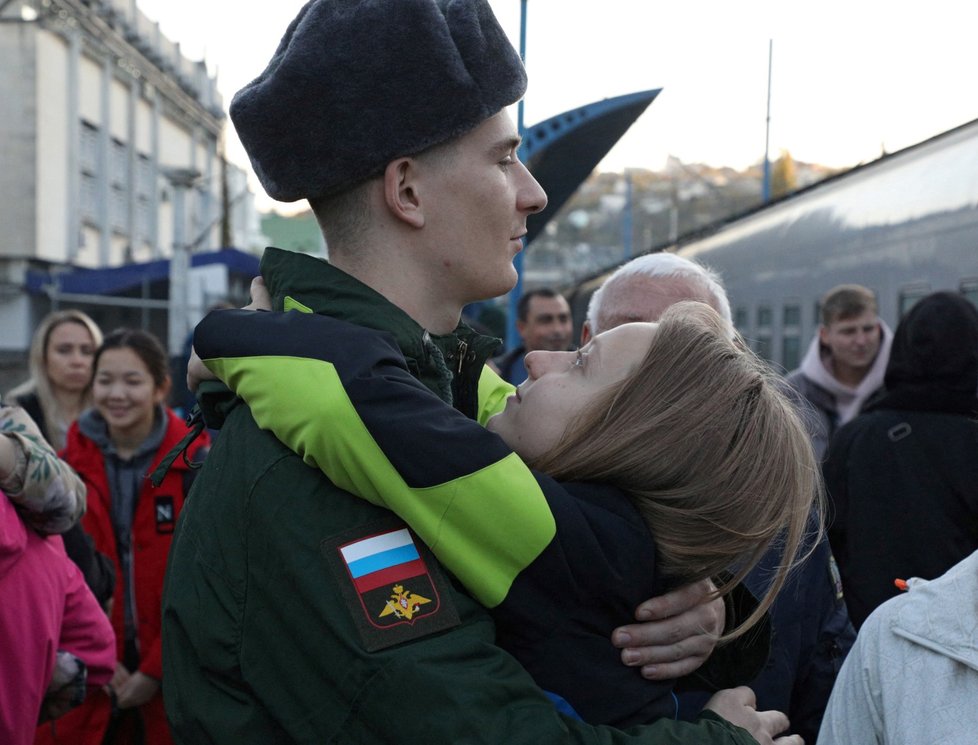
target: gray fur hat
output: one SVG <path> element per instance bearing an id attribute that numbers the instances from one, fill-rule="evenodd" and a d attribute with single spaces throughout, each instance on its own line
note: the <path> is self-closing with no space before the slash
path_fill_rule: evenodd
<path id="1" fill-rule="evenodd" d="M 380 173 L 394 158 L 414 154 L 468 132 L 524 94 L 527 79 L 523 65 L 485 0 L 311 0 L 293 20 L 264 72 L 234 96 L 229 113 L 258 177 L 270 197 L 287 202 L 336 194 Z"/>

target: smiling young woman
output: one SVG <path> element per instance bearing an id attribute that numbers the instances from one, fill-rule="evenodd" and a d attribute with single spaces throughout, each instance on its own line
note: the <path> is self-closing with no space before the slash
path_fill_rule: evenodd
<path id="1" fill-rule="evenodd" d="M 69 741 L 98 745 L 111 727 L 116 743 L 137 741 L 128 738 L 137 730 L 145 733 L 144 745 L 168 745 L 171 741 L 159 691 L 162 674 L 161 647 L 161 596 L 166 562 L 175 526 L 194 472 L 179 458 L 158 488 L 147 476 L 188 432 L 186 424 L 163 404 L 170 386 L 166 354 L 156 337 L 136 329 L 120 329 L 108 335 L 94 354 L 93 407 L 85 411 L 69 430 L 63 457 L 80 475 L 88 490 L 88 510 L 81 521 L 101 553 L 109 556 L 116 570 L 111 615 L 117 641 L 115 674 L 107 687 L 111 694 L 101 690 L 57 722 L 57 735 L 43 727 L 36 743 Z M 206 451 L 207 434 L 193 442 L 189 455 L 200 460 Z"/>

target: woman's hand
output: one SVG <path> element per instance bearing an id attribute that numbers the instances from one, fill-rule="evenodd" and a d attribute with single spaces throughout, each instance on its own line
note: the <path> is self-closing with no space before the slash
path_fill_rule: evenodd
<path id="1" fill-rule="evenodd" d="M 208 380 L 216 380 L 217 378 L 203 363 L 192 347 L 187 369 L 187 387 L 195 395 L 201 383 Z M 251 281 L 250 289 L 251 303 L 243 307 L 242 310 L 271 310 L 271 296 L 261 276 L 257 276 Z"/>
<path id="2" fill-rule="evenodd" d="M 272 307 L 271 302 L 271 296 L 264 282 L 263 278 L 260 275 L 253 278 L 250 287 L 250 295 L 252 302 L 243 308 L 245 310 L 259 310 L 270 311 Z"/>
<path id="3" fill-rule="evenodd" d="M 615 647 L 622 649 L 621 658 L 624 664 L 634 667 L 640 666 L 643 677 L 652 680 L 668 680 L 685 676 L 699 668 L 712 653 L 724 629 L 725 619 L 724 600 L 714 597 L 717 588 L 707 579 L 675 590 L 667 594 L 644 602 L 636 610 L 636 619 L 641 622 L 621 627 L 613 631 L 612 642 Z"/>
<path id="4" fill-rule="evenodd" d="M 137 707 L 147 703 L 160 689 L 160 681 L 138 671 L 131 675 L 119 686 L 111 685 L 116 695 L 118 709 L 125 709 Z"/>
<path id="5" fill-rule="evenodd" d="M 800 735 L 778 736 L 789 728 L 789 721 L 786 715 L 774 710 L 757 712 L 755 695 L 752 689 L 743 686 L 738 688 L 721 690 L 712 696 L 703 708 L 712 711 L 731 723 L 748 731 L 760 745 L 805 745 Z"/>
<path id="6" fill-rule="evenodd" d="M 115 691 L 125 683 L 131 675 L 127 668 L 120 662 L 117 662 L 115 670 L 109 683 L 102 688 L 108 694 Z"/>

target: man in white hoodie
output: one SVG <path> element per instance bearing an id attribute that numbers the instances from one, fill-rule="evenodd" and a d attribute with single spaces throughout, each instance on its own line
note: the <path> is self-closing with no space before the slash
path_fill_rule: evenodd
<path id="1" fill-rule="evenodd" d="M 810 405 L 806 420 L 818 458 L 823 459 L 832 434 L 841 426 L 855 417 L 867 399 L 882 386 L 893 333 L 879 317 L 876 299 L 872 291 L 859 285 L 838 285 L 827 293 L 821 300 L 821 324 L 799 368 L 791 372 L 786 379 L 790 387 Z"/>
<path id="2" fill-rule="evenodd" d="M 884 745 L 918 745 L 922 743 L 941 743 L 945 745 L 972 745 L 978 731 L 978 601 L 978 551 L 933 581 L 910 579 L 907 593 L 891 599 L 873 611 L 859 632 L 857 640 L 840 672 L 825 714 L 816 745 L 851 745 L 861 743 L 880 743 Z"/>

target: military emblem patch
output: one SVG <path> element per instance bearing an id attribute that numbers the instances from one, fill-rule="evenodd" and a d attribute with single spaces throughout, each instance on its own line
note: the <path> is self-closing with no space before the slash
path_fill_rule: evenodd
<path id="1" fill-rule="evenodd" d="M 325 542 L 323 549 L 337 575 L 366 649 L 373 651 L 449 628 L 460 622 L 450 595 L 450 588 L 435 559 L 402 523 L 388 524 L 373 526 Z"/>

